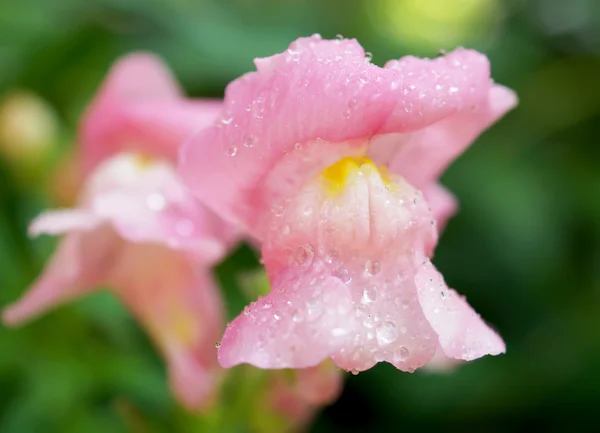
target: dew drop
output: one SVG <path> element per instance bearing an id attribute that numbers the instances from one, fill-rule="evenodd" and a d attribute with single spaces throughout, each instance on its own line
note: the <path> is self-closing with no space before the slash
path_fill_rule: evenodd
<path id="1" fill-rule="evenodd" d="M 306 244 L 298 247 L 294 255 L 295 259 L 298 264 L 302 266 L 306 266 L 310 265 L 314 256 L 314 249 L 312 245 Z"/>
<path id="2" fill-rule="evenodd" d="M 376 331 L 376 335 L 377 341 L 380 346 L 388 345 L 392 343 L 396 340 L 398 336 L 396 326 L 392 321 L 386 321 L 377 326 Z"/>
<path id="3" fill-rule="evenodd" d="M 364 289 L 363 294 L 363 298 L 362 298 L 365 303 L 370 303 L 374 302 L 377 298 L 377 289 L 375 285 L 369 285 Z"/>
<path id="4" fill-rule="evenodd" d="M 397 362 L 403 362 L 407 360 L 408 359 L 410 355 L 410 351 L 406 347 L 402 346 L 395 352 L 395 357 Z"/>
<path id="5" fill-rule="evenodd" d="M 372 315 L 371 314 L 367 314 L 369 315 L 366 315 L 363 321 L 363 325 L 367 328 L 373 328 L 375 325 L 375 321 Z"/>
<path id="6" fill-rule="evenodd" d="M 281 319 L 281 313 L 279 311 L 275 311 L 273 314 L 273 318 L 278 321 L 279 320 Z"/>
<path id="7" fill-rule="evenodd" d="M 336 40 L 338 41 L 342 41 L 344 39 L 343 35 L 339 34 L 336 35 Z"/>
<path id="8" fill-rule="evenodd" d="M 234 156 L 236 155 L 238 150 L 237 146 L 236 146 L 232 144 L 226 150 L 226 155 L 230 156 Z"/>
<path id="9" fill-rule="evenodd" d="M 221 342 L 219 341 L 215 343 L 215 346 L 218 350 L 221 346 Z"/>
<path id="10" fill-rule="evenodd" d="M 298 142 L 296 144 L 295 142 L 294 148 L 297 150 L 301 150 L 303 146 L 302 147 L 302 143 Z"/>
<path id="11" fill-rule="evenodd" d="M 381 269 L 381 265 L 379 261 L 367 260 L 365 267 L 366 270 L 369 275 L 374 276 L 380 273 Z"/>
<path id="12" fill-rule="evenodd" d="M 281 217 L 284 213 L 285 212 L 285 208 L 282 206 L 276 206 L 272 208 L 272 210 L 273 214 L 277 217 Z"/>
<path id="13" fill-rule="evenodd" d="M 243 145 L 246 147 L 252 147 L 256 144 L 257 140 L 256 136 L 255 136 L 251 134 L 245 134 L 243 138 Z"/>
<path id="14" fill-rule="evenodd" d="M 303 321 L 304 319 L 304 315 L 302 311 L 298 309 L 297 309 L 293 312 L 292 316 L 292 320 L 296 323 L 299 323 Z"/>
<path id="15" fill-rule="evenodd" d="M 366 52 L 365 55 L 365 60 L 369 62 L 371 61 L 373 57 L 372 53 L 368 52 Z"/>
<path id="16" fill-rule="evenodd" d="M 334 276 L 338 278 L 345 284 L 349 283 L 352 279 L 352 277 L 350 273 L 347 268 L 341 267 L 337 267 L 339 268 L 336 268 L 333 274 Z"/>

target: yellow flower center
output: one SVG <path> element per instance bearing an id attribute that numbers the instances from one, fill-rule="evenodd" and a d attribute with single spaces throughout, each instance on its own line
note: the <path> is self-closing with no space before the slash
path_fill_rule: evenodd
<path id="1" fill-rule="evenodd" d="M 155 163 L 155 159 L 153 157 L 141 152 L 137 152 L 133 154 L 134 162 L 136 166 L 139 170 L 144 170 L 148 169 L 151 165 Z"/>
<path id="2" fill-rule="evenodd" d="M 330 194 L 335 195 L 341 193 L 356 174 L 361 173 L 365 174 L 370 173 L 374 173 L 381 177 L 384 184 L 391 186 L 392 184 L 389 173 L 385 167 L 377 167 L 370 158 L 363 156 L 357 157 L 345 157 L 333 164 L 329 166 L 322 171 L 321 176 L 325 184 L 325 187 Z"/>

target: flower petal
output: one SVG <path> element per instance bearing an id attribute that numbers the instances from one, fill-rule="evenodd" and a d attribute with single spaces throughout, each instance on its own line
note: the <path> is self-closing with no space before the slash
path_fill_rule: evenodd
<path id="1" fill-rule="evenodd" d="M 221 214 L 248 223 L 245 218 L 258 189 L 266 186 L 260 183 L 265 176 L 287 153 L 296 151 L 310 141 L 323 140 L 323 145 L 358 140 L 365 141 L 378 134 L 418 130 L 484 101 L 489 88 L 489 63 L 484 56 L 473 51 L 461 49 L 435 60 L 406 58 L 380 68 L 365 60 L 363 50 L 355 40 L 326 41 L 317 36 L 296 40 L 285 53 L 256 61 L 257 72 L 247 74 L 229 85 L 220 121 L 203 131 L 184 147 L 180 160 L 180 166 L 185 182 L 198 196 Z"/>
<path id="2" fill-rule="evenodd" d="M 132 54 L 115 63 L 107 79 L 87 111 L 80 127 L 81 154 L 85 170 L 89 172 L 104 159 L 120 151 L 135 151 L 176 162 L 180 144 L 188 137 L 198 130 L 209 125 L 217 116 L 221 108 L 221 102 L 209 100 L 196 101 L 186 100 L 171 72 L 158 57 L 147 54 Z"/>
<path id="3" fill-rule="evenodd" d="M 91 177 L 85 192 L 86 207 L 98 218 L 111 222 L 117 232 L 125 239 L 131 242 L 145 242 L 160 243 L 175 249 L 187 251 L 202 263 L 211 263 L 221 259 L 225 255 L 227 250 L 237 239 L 237 233 L 198 201 L 183 185 L 172 167 L 168 164 L 153 162 L 140 162 L 135 155 L 121 154 L 108 160 L 97 168 Z"/>
<path id="4" fill-rule="evenodd" d="M 50 262 L 46 267 L 42 274 L 26 292 L 22 298 L 5 309 L 2 316 L 3 322 L 8 325 L 15 326 L 43 313 L 47 310 L 61 303 L 71 300 L 96 288 L 103 280 L 105 270 L 110 267 L 121 244 L 113 231 L 103 227 L 89 232 L 74 231 L 66 235 L 61 241 Z M 59 219 L 59 215 L 54 214 L 50 223 L 48 218 L 48 227 L 65 229 L 68 224 L 72 223 L 70 214 L 66 216 L 67 220 L 64 225 Z M 42 217 L 40 224 L 46 224 Z"/>
<path id="5" fill-rule="evenodd" d="M 222 340 L 218 355 L 220 364 L 227 368 L 244 362 L 262 368 L 303 368 L 317 365 L 342 346 L 351 334 L 354 323 L 352 308 L 352 300 L 347 289 L 339 280 L 317 272 L 309 273 L 296 270 L 281 274 L 268 295 L 249 306 L 227 328 Z"/>
<path id="6" fill-rule="evenodd" d="M 452 161 L 460 155 L 478 136 L 517 104 L 517 98 L 514 92 L 504 87 L 496 85 L 490 88 L 487 99 L 469 109 L 460 112 L 426 128 L 407 135 L 397 135 L 395 141 L 396 152 L 389 159 L 389 167 L 392 172 L 400 174 L 417 188 L 423 188 L 435 181 Z M 379 164 L 384 162 L 374 158 Z"/>
<path id="7" fill-rule="evenodd" d="M 488 354 L 495 355 L 505 352 L 505 345 L 501 338 L 494 332 L 468 304 L 465 299 L 447 287 L 442 276 L 428 260 L 421 267 L 415 277 L 415 281 L 417 285 L 419 300 L 427 319 L 437 334 L 442 348 L 447 356 L 455 359 L 472 360 Z"/>
<path id="8" fill-rule="evenodd" d="M 199 268 L 184 254 L 159 245 L 130 244 L 122 251 L 119 261 L 112 270 L 109 279 L 116 292 L 147 330 L 167 359 L 171 386 L 182 403 L 192 410 L 203 409 L 210 405 L 218 378 L 216 372 L 218 365 L 214 347 L 221 333 L 223 324 L 223 309 L 218 288 L 214 282 L 208 269 Z"/>
<path id="9" fill-rule="evenodd" d="M 29 227 L 29 236 L 37 236 L 41 234 L 57 235 L 67 233 L 73 231 L 90 231 L 96 228 L 103 222 L 102 219 L 90 212 L 80 209 L 66 209 L 45 212 L 33 220 Z"/>
<path id="10" fill-rule="evenodd" d="M 438 184 L 432 184 L 424 190 L 423 194 L 431 210 L 431 212 L 437 224 L 437 228 L 440 233 L 443 231 L 448 220 L 456 213 L 458 205 L 454 196 L 444 187 Z"/>

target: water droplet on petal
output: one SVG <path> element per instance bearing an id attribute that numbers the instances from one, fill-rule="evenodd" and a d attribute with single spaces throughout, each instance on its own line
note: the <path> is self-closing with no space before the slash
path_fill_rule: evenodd
<path id="1" fill-rule="evenodd" d="M 374 302 L 377 298 L 377 287 L 374 285 L 369 285 L 364 289 L 363 294 L 363 298 L 362 298 L 365 303 L 370 303 Z"/>
<path id="2" fill-rule="evenodd" d="M 365 60 L 369 62 L 371 61 L 373 56 L 372 53 L 368 52 L 366 52 L 365 55 Z"/>
<path id="3" fill-rule="evenodd" d="M 336 40 L 338 41 L 342 41 L 344 39 L 343 35 L 339 34 L 336 35 Z"/>
<path id="4" fill-rule="evenodd" d="M 248 148 L 253 146 L 256 144 L 257 140 L 256 136 L 255 136 L 251 134 L 245 134 L 243 138 L 243 145 Z"/>
<path id="5" fill-rule="evenodd" d="M 382 346 L 388 345 L 392 343 L 396 340 L 398 336 L 396 327 L 395 323 L 390 321 L 386 321 L 377 326 L 376 331 L 376 337 L 379 345 Z"/>
<path id="6" fill-rule="evenodd" d="M 406 347 L 402 346 L 395 352 L 394 357 L 396 362 L 402 362 L 406 361 L 409 357 L 410 356 L 410 352 Z"/>
<path id="7" fill-rule="evenodd" d="M 281 313 L 279 311 L 275 311 L 273 314 L 273 318 L 278 321 L 279 320 L 281 319 Z"/>
<path id="8" fill-rule="evenodd" d="M 228 146 L 226 150 L 226 155 L 230 156 L 234 156 L 236 155 L 238 150 L 237 146 L 232 144 L 233 145 Z"/>
<path id="9" fill-rule="evenodd" d="M 369 260 L 368 259 L 365 265 L 365 268 L 368 274 L 373 276 L 379 274 L 381 270 L 381 265 L 379 261 Z"/>
<path id="10" fill-rule="evenodd" d="M 297 309 L 293 312 L 292 316 L 292 320 L 296 323 L 299 323 L 303 321 L 304 319 L 304 315 L 302 311 L 298 309 Z"/>
<path id="11" fill-rule="evenodd" d="M 215 343 L 215 346 L 218 350 L 221 346 L 221 342 L 219 341 Z"/>
<path id="12" fill-rule="evenodd" d="M 277 217 L 281 217 L 284 213 L 285 212 L 285 208 L 282 206 L 276 206 L 272 208 L 272 210 L 273 214 Z"/>
<path id="13" fill-rule="evenodd" d="M 294 255 L 296 261 L 299 265 L 304 266 L 309 266 L 312 262 L 314 255 L 314 246 L 307 244 L 302 246 L 298 247 Z"/>
<path id="14" fill-rule="evenodd" d="M 339 267 L 334 270 L 333 275 L 338 278 L 345 284 L 349 283 L 352 279 L 352 277 L 350 273 L 347 268 L 341 267 Z"/>

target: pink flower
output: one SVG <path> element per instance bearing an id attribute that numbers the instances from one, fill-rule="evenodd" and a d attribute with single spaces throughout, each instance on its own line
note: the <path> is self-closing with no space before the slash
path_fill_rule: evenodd
<path id="1" fill-rule="evenodd" d="M 383 360 L 410 372 L 431 360 L 438 343 L 448 357 L 468 360 L 505 351 L 504 343 L 454 290 L 450 289 L 428 259 L 437 241 L 437 229 L 455 209 L 454 198 L 436 183 L 438 176 L 481 132 L 517 103 L 512 91 L 491 83 L 488 59 L 473 51 L 461 49 L 434 60 L 406 57 L 380 68 L 365 60 L 364 51 L 355 40 L 324 41 L 317 35 L 295 41 L 285 53 L 256 61 L 257 72 L 247 74 L 228 86 L 221 118 L 184 146 L 179 166 L 185 182 L 197 196 L 224 217 L 245 226 L 262 244 L 263 260 L 272 285 L 271 293 L 251 305 L 227 327 L 219 353 L 220 364 L 227 367 L 246 362 L 263 368 L 308 367 L 330 357 L 341 369 L 362 371 Z"/>
<path id="2" fill-rule="evenodd" d="M 191 135 L 211 123 L 221 111 L 221 101 L 187 99 L 168 68 L 154 55 L 143 53 L 136 53 L 124 57 L 114 64 L 100 90 L 88 108 L 81 123 L 79 140 L 81 145 L 80 154 L 84 168 L 88 173 L 105 158 L 124 150 L 135 151 L 171 162 L 176 163 L 180 145 Z"/>
<path id="3" fill-rule="evenodd" d="M 192 103 L 182 98 L 163 65 L 153 57 L 139 54 L 127 57 L 116 64 L 82 125 L 80 158 L 87 163 L 88 173 L 76 209 L 45 212 L 29 227 L 32 235 L 43 233 L 64 236 L 47 268 L 22 299 L 4 311 L 3 321 L 15 326 L 58 304 L 89 292 L 101 285 L 108 285 L 128 307 L 148 331 L 167 360 L 171 385 L 181 401 L 191 409 L 201 409 L 210 403 L 218 378 L 218 365 L 214 350 L 224 324 L 220 295 L 209 268 L 224 256 L 237 237 L 233 229 L 201 204 L 183 185 L 173 165 L 180 138 L 211 118 L 212 102 L 205 113 L 202 102 Z"/>
<path id="4" fill-rule="evenodd" d="M 259 411 L 264 414 L 265 409 L 273 410 L 286 420 L 290 427 L 290 431 L 301 431 L 317 414 L 318 409 L 335 401 L 342 391 L 343 377 L 339 369 L 332 362 L 324 362 L 316 366 L 304 369 L 275 371 L 269 372 L 268 387 L 269 391 L 266 397 L 261 403 L 267 407 Z"/>

